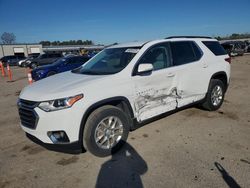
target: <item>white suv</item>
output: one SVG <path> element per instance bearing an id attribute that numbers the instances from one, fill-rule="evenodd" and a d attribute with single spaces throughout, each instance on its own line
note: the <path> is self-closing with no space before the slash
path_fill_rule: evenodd
<path id="1" fill-rule="evenodd" d="M 138 42 L 114 45 L 103 50 L 85 64 L 75 70 L 49 77 L 24 88 L 19 97 L 18 106 L 22 127 L 28 137 L 35 142 L 43 145 L 49 149 L 66 151 L 81 151 L 85 149 L 95 155 L 103 157 L 109 155 L 121 147 L 126 140 L 129 132 L 145 121 L 170 111 L 176 110 L 185 106 L 196 103 L 211 111 L 216 110 L 221 106 L 229 83 L 230 75 L 230 59 L 226 52 L 216 40 L 208 37 L 172 37 L 161 40 L 156 40 L 148 42 Z"/>

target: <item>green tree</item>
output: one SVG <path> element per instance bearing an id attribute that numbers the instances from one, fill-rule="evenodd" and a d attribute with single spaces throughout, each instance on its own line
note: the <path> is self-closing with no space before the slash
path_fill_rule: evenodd
<path id="1" fill-rule="evenodd" d="M 16 40 L 16 35 L 15 37 L 14 33 L 12 33 L 4 32 L 1 36 L 2 43 L 5 44 L 13 44 Z"/>

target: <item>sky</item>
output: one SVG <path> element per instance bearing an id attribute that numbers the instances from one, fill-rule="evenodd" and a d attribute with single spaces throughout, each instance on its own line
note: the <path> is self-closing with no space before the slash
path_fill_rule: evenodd
<path id="1" fill-rule="evenodd" d="M 91 40 L 98 44 L 108 44 L 135 41 L 142 41 L 163 38 L 168 36 L 183 35 L 190 35 L 225 36 L 234 33 L 243 33 L 250 32 L 250 0 L 206 0 L 170 0 L 105 0 L 43 0 L 0 0 L 0 35 L 4 32 L 13 32 L 16 36 L 16 42 L 21 43 L 33 43 L 45 40 L 53 41 L 58 40 Z"/>

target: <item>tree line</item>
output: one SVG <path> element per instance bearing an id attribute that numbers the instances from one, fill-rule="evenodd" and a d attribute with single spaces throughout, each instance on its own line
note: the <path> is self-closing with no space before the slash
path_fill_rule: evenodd
<path id="1" fill-rule="evenodd" d="M 250 33 L 238 34 L 240 33 L 233 33 L 232 35 L 224 36 L 220 36 L 214 37 L 218 40 L 228 40 L 239 39 L 250 38 Z"/>
<path id="2" fill-rule="evenodd" d="M 68 41 L 43 41 L 42 41 L 38 43 L 43 45 L 41 46 L 55 46 L 70 45 L 92 45 L 94 44 L 92 40 L 70 40 Z"/>

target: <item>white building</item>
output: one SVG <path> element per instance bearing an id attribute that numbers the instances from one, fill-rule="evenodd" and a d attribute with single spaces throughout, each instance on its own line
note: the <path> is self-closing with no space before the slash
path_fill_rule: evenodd
<path id="1" fill-rule="evenodd" d="M 41 44 L 0 44 L 0 58 L 4 56 L 12 55 L 23 56 L 28 56 L 30 54 L 39 54 L 43 53 L 42 46 Z"/>

